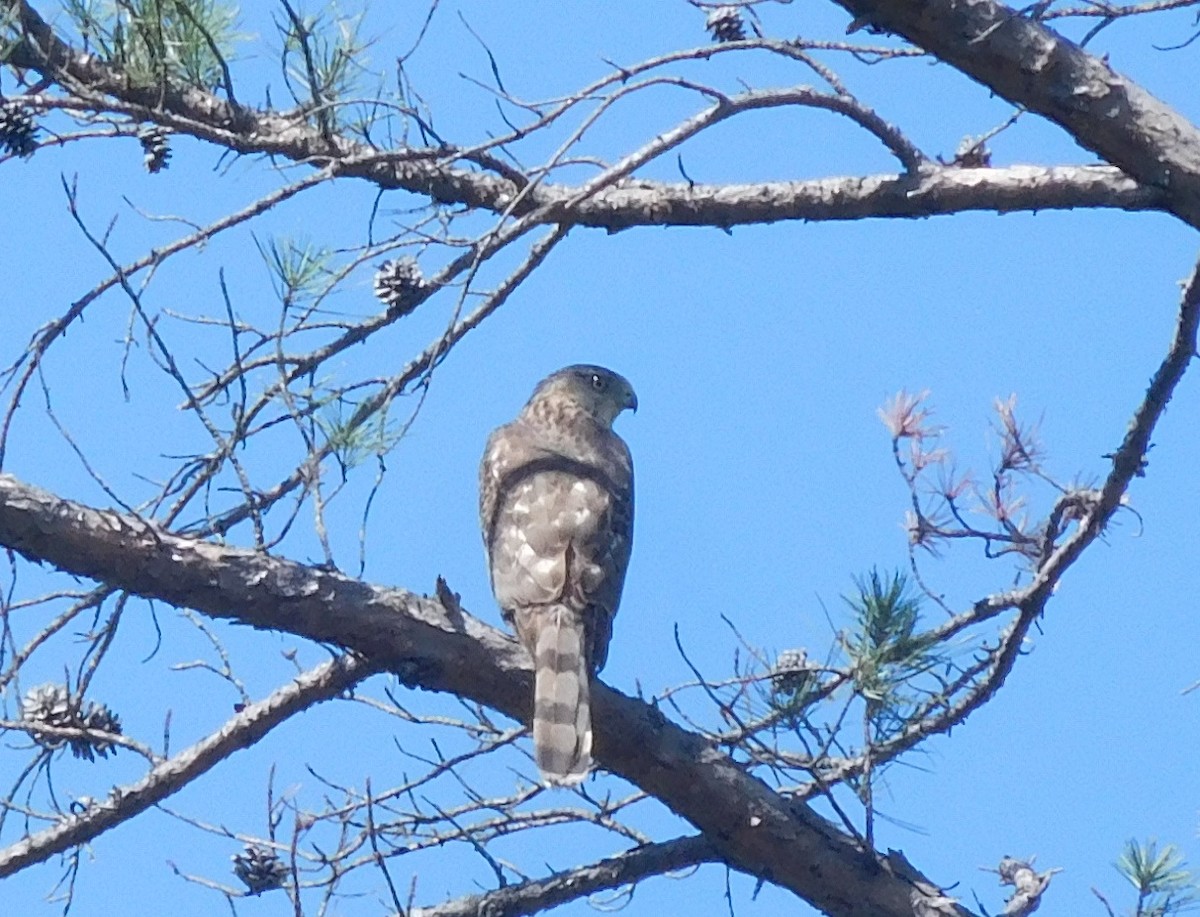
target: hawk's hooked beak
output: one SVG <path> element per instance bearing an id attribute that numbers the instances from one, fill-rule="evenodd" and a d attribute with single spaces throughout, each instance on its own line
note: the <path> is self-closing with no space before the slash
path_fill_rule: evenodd
<path id="1" fill-rule="evenodd" d="M 626 398 L 623 406 L 636 413 L 638 409 L 638 400 L 636 394 L 631 388 L 627 388 Z"/>

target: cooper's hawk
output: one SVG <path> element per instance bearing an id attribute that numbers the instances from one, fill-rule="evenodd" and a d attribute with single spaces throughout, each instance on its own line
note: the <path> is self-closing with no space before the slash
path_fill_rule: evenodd
<path id="1" fill-rule="evenodd" d="M 637 398 L 626 378 L 594 365 L 576 365 L 559 370 L 540 382 L 516 419 L 491 433 L 481 464 L 480 511 L 493 591 L 505 617 L 535 661 L 535 689 L 533 727 L 536 762 L 545 782 L 572 785 L 586 777 L 591 761 L 590 675 L 603 667 L 630 555 L 633 518 L 633 471 L 628 447 L 611 426 L 623 409 L 637 409 Z"/>

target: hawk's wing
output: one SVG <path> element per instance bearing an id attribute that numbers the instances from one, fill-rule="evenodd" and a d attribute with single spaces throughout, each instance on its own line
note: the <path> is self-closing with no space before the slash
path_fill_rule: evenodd
<path id="1" fill-rule="evenodd" d="M 595 670 L 603 665 L 631 551 L 633 515 L 632 469 L 625 444 L 614 434 L 601 462 L 589 463 L 531 447 L 518 423 L 498 428 L 490 437 L 481 468 L 481 518 L 495 596 L 508 617 L 521 607 L 561 603 L 583 618 L 590 628 L 588 654 Z"/>
<path id="2" fill-rule="evenodd" d="M 606 439 L 586 450 L 589 462 L 538 446 L 519 421 L 497 429 L 489 439 L 481 466 L 481 519 L 493 590 L 506 618 L 511 621 L 535 663 L 534 745 L 538 767 L 549 782 L 572 784 L 584 779 L 589 769 L 591 748 L 590 675 L 604 665 L 631 549 L 633 510 L 632 466 L 623 440 L 606 430 Z"/>

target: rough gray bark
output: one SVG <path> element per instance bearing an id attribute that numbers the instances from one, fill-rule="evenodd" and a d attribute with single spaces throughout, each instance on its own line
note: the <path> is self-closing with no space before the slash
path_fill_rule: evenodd
<path id="1" fill-rule="evenodd" d="M 412 910 L 409 917 L 476 917 L 482 913 L 492 917 L 516 917 L 545 909 L 606 890 L 634 883 L 647 875 L 658 875 L 720 859 L 716 849 L 702 834 L 660 843 L 648 844 L 586 866 L 540 880 L 534 880 L 444 902 L 436 906 Z"/>
<path id="2" fill-rule="evenodd" d="M 159 762 L 137 782 L 113 793 L 54 825 L 31 834 L 20 841 L 0 850 L 0 878 L 10 876 L 28 866 L 87 843 L 101 833 L 122 823 L 165 799 L 229 757 L 234 752 L 248 747 L 274 727 L 317 701 L 334 697 L 371 673 L 370 667 L 357 657 L 341 656 L 296 679 L 267 698 L 244 709 L 220 730 L 173 758 Z"/>
<path id="3" fill-rule="evenodd" d="M 900 34 L 1016 104 L 1049 118 L 1114 166 L 962 168 L 902 159 L 903 174 L 722 185 L 657 183 L 633 178 L 635 167 L 615 170 L 609 183 L 592 189 L 533 183 L 502 161 L 452 148 L 381 150 L 321 131 L 298 112 L 258 111 L 197 89 L 135 86 L 119 69 L 63 44 L 26 2 L 0 0 L 0 10 L 17 13 L 27 29 L 8 59 L 71 91 L 67 111 L 118 113 L 150 121 L 236 152 L 275 156 L 389 188 L 538 222 L 620 229 L 641 225 L 731 226 L 780 220 L 843 220 L 877 216 L 910 218 L 969 210 L 999 211 L 1083 207 L 1166 210 L 1200 227 L 1200 132 L 1161 102 L 1043 24 L 990 0 L 838 0 L 857 18 Z M 450 692 L 527 721 L 530 689 L 527 659 L 511 640 L 446 601 L 380 587 L 265 555 L 180 537 L 131 517 L 73 504 L 0 475 L 0 543 L 68 572 L 220 618 L 346 647 L 391 670 L 413 688 Z M 963 913 L 896 854 L 881 858 L 805 806 L 781 797 L 699 736 L 668 723 L 654 708 L 599 685 L 595 689 L 596 751 L 601 764 L 651 793 L 701 830 L 713 856 L 791 890 L 831 915 Z M 1102 489 L 1088 497 L 1089 514 L 1075 534 L 1056 546 L 1052 538 L 1038 578 L 1028 588 L 972 610 L 972 621 L 1020 606 L 1020 627 L 1030 627 L 1064 571 L 1104 529 L 1148 452 L 1150 432 L 1195 349 L 1196 297 L 1193 283 L 1175 346 L 1154 382 Z M 634 861 L 633 852 L 565 875 L 444 904 L 443 908 L 518 908 L 522 889 L 537 903 L 579 896 L 571 878 L 609 888 Z M 56 827 L 52 845 L 29 838 L 17 867 L 86 841 L 128 814 L 126 807 L 110 817 Z M 1013 659 L 1004 659 L 984 693 L 899 737 L 887 751 L 896 754 L 987 701 L 1003 682 Z M 387 314 L 354 330 L 337 347 L 348 346 L 395 319 Z M 740 98 L 716 104 L 696 117 L 715 124 Z M 143 808 L 163 797 L 155 793 L 183 783 L 160 782 L 134 802 Z M 641 855 L 711 855 L 707 850 L 672 847 Z M 82 313 L 82 300 L 59 324 L 63 329 Z M 250 513 L 245 506 L 223 521 L 225 527 Z"/>
<path id="4" fill-rule="evenodd" d="M 301 116 L 253 109 L 193 88 L 140 87 L 104 62 L 69 47 L 27 3 L 0 0 L 20 17 L 27 37 L 7 52 L 12 63 L 73 87 L 81 99 L 94 99 L 94 108 L 153 118 L 163 126 L 243 154 L 264 154 L 319 166 L 336 165 L 337 176 L 363 179 L 383 189 L 403 189 L 439 200 L 521 217 L 538 211 L 540 222 L 615 230 L 648 225 L 732 226 L 790 220 L 852 220 L 867 217 L 911 218 L 973 210 L 1002 212 L 1090 207 L 1170 210 L 1190 220 L 1189 185 L 1169 181 L 1177 162 L 1200 163 L 1195 128 L 1134 84 L 1119 79 L 1105 64 L 1026 19 L 1019 35 L 998 28 L 988 41 L 1002 45 L 990 68 L 975 59 L 979 51 L 968 36 L 981 34 L 1013 11 L 995 4 L 945 4 L 945 15 L 927 22 L 920 14 L 925 4 L 841 3 L 852 13 L 900 33 L 941 56 L 938 28 L 975 29 L 947 46 L 948 61 L 1010 99 L 1059 120 L 1081 143 L 1121 166 L 1134 180 L 1110 166 L 1080 167 L 941 168 L 932 163 L 918 173 L 803 181 L 714 185 L 628 181 L 581 196 L 578 188 L 550 183 L 534 185 L 489 157 L 482 171 L 448 165 L 447 149 L 411 148 L 386 152 L 342 137 L 328 137 Z M 1025 71 L 1026 40 L 1070 59 L 1073 69 L 1063 73 L 1044 60 L 1036 73 Z M 1113 91 L 1131 99 L 1122 124 L 1110 124 L 1112 102 L 1094 101 L 1081 110 L 1078 99 L 1105 93 L 1109 77 Z M 1048 110 L 1057 98 L 1066 97 L 1063 119 Z M 1131 146 L 1123 131 L 1149 133 Z M 1155 157 L 1172 148 L 1179 155 L 1161 161 Z"/>
<path id="5" fill-rule="evenodd" d="M 836 0 L 857 20 L 897 33 L 1015 104 L 1040 114 L 1063 127 L 1081 146 L 1090 149 L 1146 186 L 1166 190 L 1166 208 L 1192 226 L 1200 227 L 1200 132 L 1187 119 L 1108 65 L 1046 26 L 1005 5 L 987 0 Z"/>
<path id="6" fill-rule="evenodd" d="M 133 517 L 65 500 L 0 474 L 0 544 L 29 558 L 140 595 L 195 609 L 211 616 L 342 646 L 391 671 L 413 688 L 456 693 L 528 723 L 532 693 L 530 662 L 514 640 L 462 611 L 457 605 L 398 589 L 380 587 L 263 554 L 180 537 Z M 643 788 L 701 830 L 731 865 L 793 891 L 826 913 L 840 917 L 912 917 L 916 897 L 932 895 L 937 890 L 896 855 L 880 859 L 804 804 L 790 802 L 750 775 L 703 738 L 672 724 L 650 705 L 596 683 L 593 700 L 597 759 L 601 765 Z"/>

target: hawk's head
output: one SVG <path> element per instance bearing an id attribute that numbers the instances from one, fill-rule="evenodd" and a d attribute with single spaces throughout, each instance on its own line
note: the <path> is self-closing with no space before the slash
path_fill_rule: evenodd
<path id="1" fill-rule="evenodd" d="M 559 399 L 577 406 L 606 427 L 610 427 L 618 415 L 627 408 L 636 411 L 638 404 L 636 395 L 630 383 L 621 375 L 603 367 L 589 364 L 579 364 L 564 368 L 552 374 L 538 384 L 530 400 L 531 405 L 544 399 L 553 400 Z"/>

